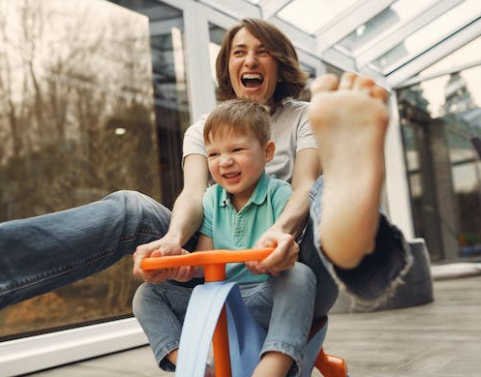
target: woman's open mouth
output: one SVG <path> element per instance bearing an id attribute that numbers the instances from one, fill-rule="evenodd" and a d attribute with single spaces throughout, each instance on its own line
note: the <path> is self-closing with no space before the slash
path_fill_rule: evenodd
<path id="1" fill-rule="evenodd" d="M 244 87 L 249 88 L 256 88 L 262 85 L 262 84 L 264 80 L 262 76 L 263 75 L 261 75 L 257 73 L 246 73 L 242 75 L 241 80 L 242 83 Z"/>

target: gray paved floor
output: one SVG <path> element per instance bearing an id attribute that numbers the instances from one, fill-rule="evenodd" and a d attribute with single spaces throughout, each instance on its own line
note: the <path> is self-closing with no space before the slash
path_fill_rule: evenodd
<path id="1" fill-rule="evenodd" d="M 326 342 L 326 351 L 343 357 L 348 361 L 351 377 L 481 377 L 481 276 L 450 280 L 436 281 L 434 286 L 435 294 L 435 303 L 406 309 L 358 314 L 335 314 L 330 316 L 330 326 Z M 158 371 L 148 347 L 143 347 L 132 350 L 29 375 L 29 377 L 103 377 L 148 376 L 166 377 L 174 374 Z M 312 376 L 321 376 L 316 371 Z"/>

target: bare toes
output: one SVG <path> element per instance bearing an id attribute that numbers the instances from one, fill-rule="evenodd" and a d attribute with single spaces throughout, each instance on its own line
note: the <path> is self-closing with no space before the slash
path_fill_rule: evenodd
<path id="1" fill-rule="evenodd" d="M 342 76 L 339 85 L 339 89 L 345 89 L 345 90 L 354 88 L 353 87 L 354 83 L 358 77 L 358 75 L 354 72 L 345 72 Z"/>
<path id="2" fill-rule="evenodd" d="M 322 92 L 335 91 L 338 87 L 339 80 L 337 76 L 333 74 L 324 74 L 315 79 L 311 86 L 311 92 L 313 96 L 317 93 Z"/>
<path id="3" fill-rule="evenodd" d="M 370 95 L 370 92 L 372 88 L 376 85 L 375 82 L 371 78 L 359 76 L 355 81 L 353 87 L 354 90 L 360 92 L 364 94 Z"/>
<path id="4" fill-rule="evenodd" d="M 387 101 L 388 97 L 388 91 L 383 88 L 380 86 L 376 85 L 372 87 L 370 93 L 371 97 L 372 97 L 379 100 L 384 103 Z"/>

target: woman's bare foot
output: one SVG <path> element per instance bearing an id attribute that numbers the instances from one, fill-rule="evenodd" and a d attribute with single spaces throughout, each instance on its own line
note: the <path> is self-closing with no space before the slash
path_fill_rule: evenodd
<path id="1" fill-rule="evenodd" d="M 318 230 L 322 248 L 327 257 L 338 267 L 347 269 L 356 267 L 366 255 L 373 251 L 375 234 L 378 226 L 380 198 L 384 180 L 384 140 L 389 118 L 388 110 L 385 104 L 387 93 L 370 79 L 360 77 L 353 73 L 345 73 L 339 82 L 336 76 L 330 75 L 320 76 L 312 85 L 312 95 L 309 114 L 310 120 L 318 141 L 324 178 L 323 195 L 321 201 L 321 211 L 322 225 Z"/>

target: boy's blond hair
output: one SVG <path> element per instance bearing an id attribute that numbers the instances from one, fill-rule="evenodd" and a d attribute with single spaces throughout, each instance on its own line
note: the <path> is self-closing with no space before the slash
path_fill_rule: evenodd
<path id="1" fill-rule="evenodd" d="M 205 144 L 207 144 L 219 134 L 232 133 L 241 135 L 252 134 L 257 138 L 261 145 L 265 145 L 270 139 L 270 115 L 268 107 L 254 101 L 245 99 L 232 99 L 221 103 L 210 113 L 205 123 L 203 135 Z"/>

